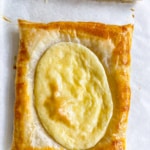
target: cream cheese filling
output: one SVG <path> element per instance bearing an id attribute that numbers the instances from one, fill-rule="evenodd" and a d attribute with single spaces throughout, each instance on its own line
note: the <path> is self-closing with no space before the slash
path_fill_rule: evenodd
<path id="1" fill-rule="evenodd" d="M 64 147 L 68 149 L 86 149 L 94 146 L 104 135 L 112 115 L 113 107 L 112 98 L 104 68 L 99 60 L 95 54 L 91 50 L 84 46 L 80 44 L 69 42 L 61 42 L 51 46 L 46 51 L 41 57 L 37 64 L 35 72 L 34 87 L 34 99 L 35 105 L 39 119 L 46 131 L 53 139 Z"/>

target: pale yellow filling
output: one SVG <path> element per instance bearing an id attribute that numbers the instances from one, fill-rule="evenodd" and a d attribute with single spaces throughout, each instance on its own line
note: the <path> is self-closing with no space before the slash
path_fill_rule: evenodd
<path id="1" fill-rule="evenodd" d="M 60 144 L 66 148 L 71 149 L 86 149 L 94 146 L 104 135 L 112 115 L 113 107 L 111 95 L 106 75 L 103 67 L 96 55 L 89 49 L 84 46 L 83 45 L 69 42 L 61 42 L 50 47 L 43 55 L 39 61 L 36 68 L 35 75 L 34 93 L 35 101 L 35 105 L 40 120 L 43 126 L 50 136 L 56 140 Z"/>

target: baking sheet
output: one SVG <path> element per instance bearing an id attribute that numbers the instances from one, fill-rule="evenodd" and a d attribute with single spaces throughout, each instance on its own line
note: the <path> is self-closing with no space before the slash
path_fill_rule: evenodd
<path id="1" fill-rule="evenodd" d="M 0 150 L 7 150 L 10 148 L 12 139 L 13 123 L 14 91 L 14 81 L 15 71 L 13 68 L 15 61 L 14 57 L 16 56 L 18 49 L 18 45 L 19 39 L 17 21 L 19 18 L 28 20 L 33 21 L 43 22 L 60 21 L 94 21 L 107 23 L 112 24 L 120 24 L 133 23 L 135 24 L 135 28 L 133 37 L 132 54 L 131 81 L 132 93 L 130 114 L 129 115 L 129 121 L 127 133 L 127 150 L 148 150 L 150 146 L 150 98 L 149 94 L 150 90 L 150 44 L 149 45 L 150 39 L 150 20 L 149 18 L 150 12 L 149 8 L 150 4 L 149 0 L 144 0 L 133 4 L 131 3 L 106 2 L 102 2 L 101 0 L 1 0 L 0 3 Z"/>

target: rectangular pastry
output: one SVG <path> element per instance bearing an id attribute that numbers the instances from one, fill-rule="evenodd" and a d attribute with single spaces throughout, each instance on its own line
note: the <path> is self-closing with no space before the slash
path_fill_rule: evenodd
<path id="1" fill-rule="evenodd" d="M 14 127 L 14 133 L 13 137 L 12 150 L 83 150 L 87 149 L 96 150 L 125 150 L 126 146 L 126 132 L 130 102 L 130 52 L 133 28 L 131 24 L 121 26 L 90 22 L 54 22 L 46 24 L 42 23 L 35 23 L 23 20 L 19 20 L 20 38 L 20 46 L 17 59 L 15 88 L 16 92 Z"/>

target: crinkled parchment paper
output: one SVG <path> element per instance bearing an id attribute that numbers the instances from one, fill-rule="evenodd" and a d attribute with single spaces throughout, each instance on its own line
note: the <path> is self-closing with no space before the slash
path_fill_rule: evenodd
<path id="1" fill-rule="evenodd" d="M 0 0 L 0 150 L 8 150 L 10 147 L 12 139 L 13 123 L 14 91 L 14 82 L 15 70 L 13 69 L 15 62 L 15 57 L 17 53 L 18 49 L 19 38 L 18 32 L 17 19 L 24 19 L 32 21 L 42 22 L 61 21 L 93 21 L 102 22 L 110 24 L 121 24 L 134 23 L 135 27 L 133 38 L 132 53 L 131 81 L 132 92 L 131 107 L 129 115 L 129 121 L 127 133 L 127 150 L 148 150 L 150 147 L 150 95 L 149 97 L 150 89 L 150 21 L 150 10 L 149 8 L 150 4 L 149 0 L 138 1 L 138 2 L 133 4 L 131 3 L 107 2 L 103 2 L 100 0 Z"/>

